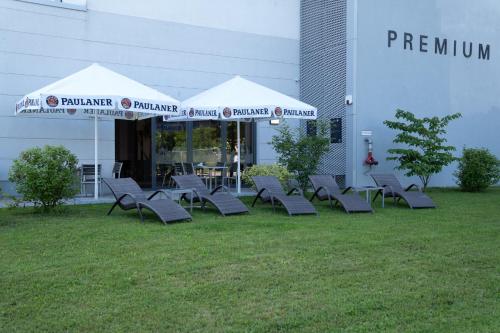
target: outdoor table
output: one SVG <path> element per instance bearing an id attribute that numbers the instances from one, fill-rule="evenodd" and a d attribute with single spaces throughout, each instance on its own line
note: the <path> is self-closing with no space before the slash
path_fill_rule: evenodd
<path id="1" fill-rule="evenodd" d="M 195 169 L 207 171 L 208 177 L 208 186 L 210 191 L 212 191 L 213 186 L 212 185 L 212 181 L 214 181 L 214 185 L 216 185 L 215 176 L 216 171 L 220 170 L 222 175 L 222 173 L 228 167 L 224 166 L 213 166 L 199 165 L 195 165 Z"/>
<path id="2" fill-rule="evenodd" d="M 171 200 L 176 201 L 182 206 L 181 203 L 182 196 L 185 194 L 189 194 L 190 196 L 190 211 L 192 214 L 193 206 L 193 189 L 189 189 L 177 188 L 175 189 L 170 189 L 164 190 L 164 192 Z"/>
<path id="3" fill-rule="evenodd" d="M 381 191 L 382 193 L 382 208 L 385 208 L 385 187 L 367 186 L 362 186 L 358 187 L 353 187 L 353 190 L 356 192 L 366 192 L 366 200 L 369 204 L 371 200 L 371 192 L 376 191 L 376 192 Z"/>

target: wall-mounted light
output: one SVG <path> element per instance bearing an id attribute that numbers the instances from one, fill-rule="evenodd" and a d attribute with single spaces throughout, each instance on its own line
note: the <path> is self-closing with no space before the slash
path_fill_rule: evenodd
<path id="1" fill-rule="evenodd" d="M 280 119 L 270 119 L 269 123 L 271 124 L 269 125 L 275 126 L 280 124 Z"/>

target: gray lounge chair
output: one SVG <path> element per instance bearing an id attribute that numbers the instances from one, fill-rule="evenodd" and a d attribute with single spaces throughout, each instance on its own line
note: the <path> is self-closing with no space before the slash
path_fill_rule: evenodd
<path id="1" fill-rule="evenodd" d="M 158 190 L 148 197 L 132 178 L 104 178 L 103 181 L 111 190 L 116 200 L 107 215 L 110 215 L 114 208 L 118 206 L 124 210 L 137 209 L 142 222 L 144 221 L 142 211 L 143 208 L 150 209 L 165 225 L 169 222 L 192 219 L 191 215 L 177 203 L 167 198 L 164 199 L 152 200 L 155 196 L 162 192 L 162 190 Z"/>
<path id="2" fill-rule="evenodd" d="M 209 202 L 224 216 L 232 214 L 244 213 L 248 212 L 248 208 L 238 199 L 228 193 L 218 191 L 226 188 L 222 184 L 210 192 L 205 185 L 200 177 L 193 175 L 182 175 L 180 176 L 171 176 L 179 187 L 193 189 L 193 202 L 200 202 L 203 209 L 206 207 L 206 203 Z M 188 195 L 184 195 L 183 198 L 190 199 Z"/>
<path id="3" fill-rule="evenodd" d="M 310 200 L 312 202 L 315 197 L 320 201 L 329 200 L 330 205 L 333 209 L 334 204 L 340 203 L 347 213 L 354 212 L 374 212 L 368 202 L 355 193 L 347 194 L 347 192 L 353 188 L 349 187 L 342 191 L 336 182 L 333 176 L 329 175 L 312 175 L 308 177 L 315 191 Z"/>
<path id="4" fill-rule="evenodd" d="M 301 189 L 297 187 L 292 188 L 288 193 L 285 193 L 278 179 L 273 176 L 253 176 L 252 179 L 254 182 L 258 193 L 253 202 L 252 207 L 255 205 L 256 201 L 260 198 L 262 202 L 271 202 L 274 211 L 275 210 L 275 206 L 278 202 L 286 209 L 289 215 L 308 214 L 317 214 L 317 212 L 313 205 L 304 197 Z M 295 192 L 299 195 L 290 195 Z"/>
<path id="5" fill-rule="evenodd" d="M 371 175 L 378 187 L 385 187 L 385 197 L 393 197 L 395 205 L 401 198 L 408 204 L 410 208 L 435 208 L 436 206 L 430 197 L 423 193 L 418 185 L 412 184 L 405 189 L 402 186 L 394 174 L 371 174 Z M 382 191 L 378 191 L 372 200 L 374 201 Z M 414 187 L 419 191 L 410 191 Z"/>

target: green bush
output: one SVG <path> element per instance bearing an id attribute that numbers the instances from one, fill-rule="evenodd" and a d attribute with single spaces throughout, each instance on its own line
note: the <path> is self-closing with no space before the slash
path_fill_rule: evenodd
<path id="1" fill-rule="evenodd" d="M 296 175 L 296 179 L 303 190 L 306 189 L 309 181 L 308 176 L 316 173 L 323 155 L 329 151 L 330 141 L 328 137 L 329 128 L 327 123 L 323 121 L 315 121 L 316 135 L 309 135 L 300 129 L 292 129 L 286 124 L 277 129 L 278 135 L 273 135 L 271 143 L 278 156 L 278 163 L 286 166 L 288 171 Z"/>
<path id="2" fill-rule="evenodd" d="M 277 177 L 283 186 L 287 187 L 287 182 L 292 176 L 286 168 L 280 165 L 276 164 L 272 164 L 268 165 L 255 165 L 251 167 L 244 170 L 242 174 L 242 179 L 247 185 L 254 186 L 253 182 L 251 178 L 253 176 L 273 176 Z"/>
<path id="3" fill-rule="evenodd" d="M 75 155 L 62 146 L 46 146 L 43 149 L 38 147 L 29 149 L 21 153 L 18 159 L 14 161 L 9 173 L 9 180 L 16 184 L 16 189 L 18 193 L 22 195 L 24 201 L 32 202 L 37 206 L 41 206 L 44 210 L 55 207 L 61 203 L 63 199 L 69 198 L 73 196 L 78 192 L 74 185 L 76 176 L 76 169 L 78 161 Z"/>
<path id="4" fill-rule="evenodd" d="M 495 184 L 500 180 L 500 162 L 488 149 L 464 148 L 462 156 L 459 160 L 459 164 L 455 176 L 457 179 L 457 183 L 463 191 L 474 192 L 482 191 Z"/>

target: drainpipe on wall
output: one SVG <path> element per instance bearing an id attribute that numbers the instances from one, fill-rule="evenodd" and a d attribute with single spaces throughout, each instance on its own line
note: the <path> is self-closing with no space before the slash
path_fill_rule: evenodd
<path id="1" fill-rule="evenodd" d="M 352 51 L 352 61 L 353 65 L 352 72 L 352 96 L 353 100 L 352 107 L 352 118 L 353 140 L 353 150 L 352 155 L 353 171 L 353 176 L 352 180 L 353 186 L 358 186 L 357 171 L 358 166 L 357 163 L 358 138 L 357 119 L 357 76 L 357 54 L 358 32 L 358 0 L 353 0 L 353 28 Z"/>

